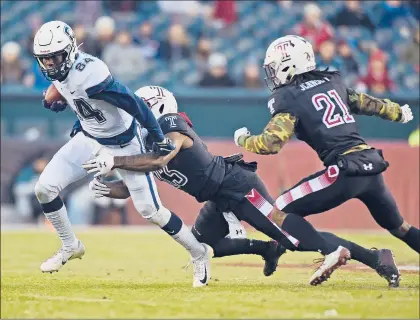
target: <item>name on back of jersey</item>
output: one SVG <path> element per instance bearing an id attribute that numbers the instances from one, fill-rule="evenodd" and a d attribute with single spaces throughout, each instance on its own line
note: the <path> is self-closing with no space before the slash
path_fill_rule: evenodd
<path id="1" fill-rule="evenodd" d="M 327 82 L 331 81 L 326 77 L 323 78 L 326 80 L 312 80 L 305 82 L 301 84 L 300 83 L 300 87 L 301 91 L 305 91 L 312 88 L 316 87 L 326 82 Z"/>

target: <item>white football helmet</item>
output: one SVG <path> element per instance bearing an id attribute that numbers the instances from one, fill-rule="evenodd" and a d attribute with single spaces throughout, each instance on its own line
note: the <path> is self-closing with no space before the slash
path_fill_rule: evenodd
<path id="1" fill-rule="evenodd" d="M 138 89 L 135 93 L 136 95 L 144 100 L 151 110 L 156 119 L 158 119 L 162 116 L 169 113 L 177 113 L 178 111 L 177 101 L 171 92 L 166 89 L 162 87 L 156 86 L 145 86 Z"/>
<path id="2" fill-rule="evenodd" d="M 65 23 L 60 21 L 51 21 L 42 25 L 34 37 L 33 52 L 34 57 L 36 58 L 43 74 L 50 81 L 64 79 L 75 61 L 78 50 L 74 33 L 72 29 Z"/>
<path id="3" fill-rule="evenodd" d="M 315 69 L 316 65 L 314 53 L 311 43 L 302 37 L 293 35 L 287 35 L 276 40 L 271 43 L 266 52 L 266 55 L 263 67 L 264 67 L 267 77 L 265 78 L 267 86 L 272 91 L 282 85 L 289 83 L 295 75 L 301 74 Z"/>

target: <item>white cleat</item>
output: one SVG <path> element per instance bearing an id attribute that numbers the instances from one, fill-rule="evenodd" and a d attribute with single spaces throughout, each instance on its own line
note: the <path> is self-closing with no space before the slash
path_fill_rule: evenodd
<path id="1" fill-rule="evenodd" d="M 342 246 L 339 246 L 336 251 L 333 252 L 324 257 L 324 261 L 318 268 L 315 272 L 310 279 L 310 284 L 314 286 L 318 285 L 327 280 L 335 270 L 342 266 L 346 264 L 351 257 L 350 251 Z"/>
<path id="2" fill-rule="evenodd" d="M 40 268 L 42 272 L 49 272 L 51 273 L 56 272 L 65 264 L 70 260 L 78 258 L 81 259 L 85 252 L 85 248 L 82 242 L 78 239 L 77 247 L 69 249 L 63 247 L 58 250 L 53 256 L 41 264 Z"/>
<path id="3" fill-rule="evenodd" d="M 207 285 L 210 278 L 210 266 L 209 261 L 208 250 L 207 246 L 203 244 L 205 248 L 205 253 L 200 257 L 196 259 L 192 260 L 193 268 L 193 287 L 202 287 Z"/>

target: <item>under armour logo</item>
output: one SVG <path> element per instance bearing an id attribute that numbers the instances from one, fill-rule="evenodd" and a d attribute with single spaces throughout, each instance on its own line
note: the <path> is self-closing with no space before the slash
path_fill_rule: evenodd
<path id="1" fill-rule="evenodd" d="M 98 164 L 100 168 L 105 167 L 106 167 L 106 162 L 101 163 L 99 162 Z"/>
<path id="2" fill-rule="evenodd" d="M 243 233 L 242 230 L 236 230 L 236 235 L 242 234 Z"/>
<path id="3" fill-rule="evenodd" d="M 371 163 L 367 164 L 369 165 L 363 164 L 363 166 L 364 170 L 368 171 L 373 170 L 373 164 Z"/>

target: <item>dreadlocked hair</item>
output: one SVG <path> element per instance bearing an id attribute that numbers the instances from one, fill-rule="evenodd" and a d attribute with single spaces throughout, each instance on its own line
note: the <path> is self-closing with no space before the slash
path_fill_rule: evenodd
<path id="1" fill-rule="evenodd" d="M 329 71 L 329 67 L 324 70 L 315 70 L 304 73 L 297 75 L 295 75 L 291 82 L 287 84 L 289 85 L 293 84 L 297 86 L 298 86 L 302 83 L 313 80 L 317 80 L 326 77 L 330 79 L 335 75 L 340 75 L 340 71 Z"/>

